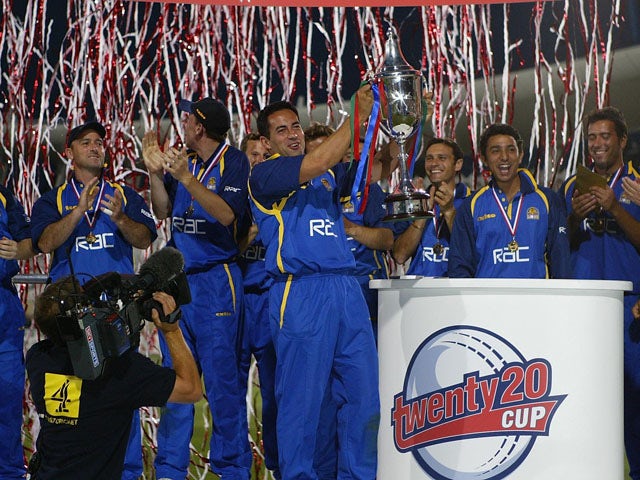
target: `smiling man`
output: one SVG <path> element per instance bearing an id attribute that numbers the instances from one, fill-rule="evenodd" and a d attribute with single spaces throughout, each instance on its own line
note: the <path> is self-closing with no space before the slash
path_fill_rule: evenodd
<path id="1" fill-rule="evenodd" d="M 569 250 L 565 211 L 558 195 L 550 189 L 538 186 L 530 172 L 519 167 L 523 157 L 523 143 L 519 132 L 508 124 L 493 124 L 486 129 L 480 139 L 481 158 L 493 175 L 490 183 L 465 200 L 457 213 L 451 237 L 449 268 L 449 277 L 537 278 L 569 278 L 568 254 Z"/>
<path id="2" fill-rule="evenodd" d="M 633 319 L 632 307 L 640 297 L 640 284 L 638 273 L 640 269 L 640 206 L 633 203 L 624 191 L 624 181 L 636 182 L 639 176 L 631 162 L 624 163 L 623 153 L 628 141 L 626 122 L 621 112 L 612 106 L 591 112 L 585 121 L 588 153 L 593 163 L 593 171 L 607 180 L 607 187 L 591 186 L 588 191 L 577 191 L 575 175 L 570 177 L 562 187 L 569 217 L 571 248 L 571 261 L 575 278 L 601 280 L 627 280 L 633 282 L 633 291 L 624 293 L 624 313 L 625 437 L 625 445 L 630 468 L 630 477 L 635 480 L 640 479 L 640 368 L 640 342 L 639 323 Z"/>
<path id="3" fill-rule="evenodd" d="M 355 262 L 346 240 L 340 204 L 341 187 L 353 180 L 347 164 L 340 162 L 350 147 L 351 129 L 348 120 L 312 152 L 305 155 L 305 140 L 296 109 L 287 102 L 277 102 L 264 108 L 258 116 L 257 123 L 263 143 L 273 157 L 253 168 L 249 182 L 253 212 L 266 248 L 266 268 L 273 281 L 269 294 L 269 314 L 277 360 L 276 367 L 277 435 L 280 470 L 284 479 L 319 479 L 314 462 L 321 413 L 326 411 L 321 405 L 326 392 L 331 392 L 338 407 L 337 421 L 339 478 L 372 479 L 376 477 L 376 448 L 379 412 L 377 355 L 366 303 L 353 273 Z M 356 93 L 361 118 L 367 118 L 374 100 L 369 86 L 364 86 Z"/>
<path id="4" fill-rule="evenodd" d="M 459 146 L 452 140 L 444 138 L 432 138 L 426 143 L 425 170 L 431 183 L 428 189 L 434 212 L 433 219 L 419 219 L 408 225 L 406 229 L 395 241 L 393 247 L 393 256 L 397 263 L 401 264 L 412 258 L 407 274 L 430 276 L 446 276 L 448 269 L 448 258 L 450 235 L 456 214 L 456 210 L 470 193 L 469 188 L 461 182 L 456 184 L 456 177 L 462 169 L 463 161 L 463 153 Z"/>
<path id="5" fill-rule="evenodd" d="M 94 120 L 71 129 L 68 134 L 65 154 L 71 163 L 71 176 L 64 184 L 44 194 L 34 205 L 32 215 L 33 244 L 40 252 L 53 254 L 49 275 L 54 281 L 71 273 L 70 262 L 82 284 L 92 277 L 110 271 L 117 271 L 121 273 L 133 273 L 133 247 L 146 249 L 157 236 L 155 222 L 143 198 L 128 186 L 118 184 L 104 177 L 106 131 L 103 125 Z"/>
<path id="6" fill-rule="evenodd" d="M 50 280 L 55 281 L 72 273 L 72 267 L 79 281 L 83 283 L 98 275 L 111 271 L 127 274 L 134 274 L 133 248 L 146 249 L 157 236 L 155 222 L 143 198 L 131 188 L 109 180 L 104 176 L 105 162 L 105 143 L 106 129 L 100 122 L 90 121 L 71 129 L 68 134 L 65 154 L 72 166 L 72 175 L 64 184 L 44 194 L 34 205 L 32 215 L 33 244 L 40 252 L 52 254 L 49 273 Z M 137 479 L 143 472 L 140 427 L 137 412 L 134 419 L 122 480 Z"/>

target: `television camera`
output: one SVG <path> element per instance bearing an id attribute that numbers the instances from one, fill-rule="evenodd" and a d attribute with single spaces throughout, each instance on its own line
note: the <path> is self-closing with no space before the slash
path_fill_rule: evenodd
<path id="1" fill-rule="evenodd" d="M 68 348 L 75 376 L 80 378 L 93 380 L 102 375 L 109 358 L 119 357 L 132 348 L 139 346 L 140 332 L 144 325 L 144 320 L 151 321 L 151 313 L 154 308 L 158 311 L 161 321 L 173 323 L 181 317 L 179 307 L 170 315 L 165 316 L 161 304 L 152 298 L 152 294 L 157 291 L 163 291 L 174 298 L 178 306 L 191 302 L 190 289 L 183 269 L 184 261 L 181 253 L 176 248 L 166 247 L 151 255 L 141 267 L 137 275 L 124 275 L 114 272 L 105 273 L 89 281 L 72 297 L 72 301 L 60 302 L 60 314 L 57 320 L 58 329 Z"/>

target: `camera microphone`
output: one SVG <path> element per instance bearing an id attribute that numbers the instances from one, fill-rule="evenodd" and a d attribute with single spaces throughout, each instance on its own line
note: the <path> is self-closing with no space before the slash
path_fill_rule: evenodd
<path id="1" fill-rule="evenodd" d="M 173 323 L 178 319 L 179 315 L 165 317 L 161 304 L 150 298 L 154 291 L 163 291 L 171 295 L 178 305 L 183 305 L 191 302 L 190 290 L 186 276 L 183 269 L 184 261 L 182 254 L 176 249 L 172 247 L 165 247 L 150 256 L 146 262 L 141 266 L 139 272 L 129 285 L 131 292 L 143 291 L 140 298 L 143 302 L 143 317 L 151 320 L 152 309 L 156 309 L 160 317 L 161 321 Z"/>
<path id="2" fill-rule="evenodd" d="M 182 273 L 184 265 L 184 260 L 182 254 L 176 249 L 172 247 L 165 247 L 160 250 L 152 254 L 144 264 L 140 267 L 139 272 L 131 286 L 134 290 L 142 290 L 149 293 L 149 289 L 160 290 L 160 287 L 173 279 Z"/>

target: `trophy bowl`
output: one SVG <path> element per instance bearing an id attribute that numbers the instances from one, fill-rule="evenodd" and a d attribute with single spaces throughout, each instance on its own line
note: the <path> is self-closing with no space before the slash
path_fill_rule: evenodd
<path id="1" fill-rule="evenodd" d="M 408 138 L 415 134 L 422 119 L 422 75 L 408 64 L 400 50 L 398 37 L 393 27 L 388 29 L 383 62 L 373 78 L 379 88 L 382 119 L 380 124 L 383 131 L 399 145 L 398 159 L 400 170 L 400 181 L 393 191 L 385 200 L 387 207 L 387 215 L 382 221 L 414 220 L 434 216 L 428 205 L 429 194 L 418 190 L 412 185 L 407 166 L 408 155 L 405 146 Z"/>

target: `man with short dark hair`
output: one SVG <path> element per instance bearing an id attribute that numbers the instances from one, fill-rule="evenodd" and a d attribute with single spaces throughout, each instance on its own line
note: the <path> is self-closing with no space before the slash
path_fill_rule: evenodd
<path id="1" fill-rule="evenodd" d="M 157 236 L 155 222 L 143 198 L 129 187 L 104 178 L 105 156 L 104 140 L 106 131 L 103 125 L 95 121 L 91 121 L 69 130 L 65 153 L 71 164 L 72 175 L 64 184 L 44 194 L 34 205 L 32 215 L 33 244 L 40 252 L 52 254 L 49 276 L 53 281 L 71 273 L 71 263 L 78 278 L 83 284 L 94 276 L 110 271 L 122 273 L 133 273 L 133 248 L 146 249 Z"/>
<path id="2" fill-rule="evenodd" d="M 44 194 L 34 205 L 32 215 L 33 243 L 37 250 L 51 254 L 49 277 L 54 281 L 73 272 L 83 284 L 95 276 L 111 271 L 127 274 L 134 274 L 133 248 L 146 249 L 157 236 L 155 222 L 143 198 L 130 187 L 109 180 L 104 176 L 106 128 L 98 121 L 90 121 L 69 130 L 65 154 L 71 162 L 72 175 L 64 184 Z M 136 412 L 132 426 L 130 445 L 127 452 L 127 460 L 122 480 L 134 480 L 143 474 L 142 445 L 139 417 Z"/>
<path id="3" fill-rule="evenodd" d="M 37 326 L 48 338 L 33 345 L 27 354 L 26 361 L 31 393 L 40 419 L 40 430 L 36 443 L 36 452 L 29 466 L 32 480 L 72 480 L 84 478 L 111 480 L 122 477 L 126 448 L 134 410 L 144 406 L 163 406 L 167 401 L 193 403 L 202 397 L 199 373 L 177 323 L 162 323 L 156 309 L 152 309 L 152 318 L 157 328 L 162 331 L 174 365 L 173 369 L 160 367 L 132 349 L 117 357 L 108 359 L 104 373 L 95 380 L 84 380 L 74 376 L 69 351 L 60 333 L 78 321 L 73 314 L 66 313 L 82 291 L 80 284 L 71 277 L 65 277 L 48 286 L 36 300 L 34 317 Z M 175 299 L 164 292 L 155 292 L 152 298 L 161 304 L 164 315 L 170 315 L 176 308 Z"/>
<path id="4" fill-rule="evenodd" d="M 640 296 L 640 282 L 638 274 L 640 270 L 640 206 L 634 204 L 624 190 L 624 181 L 636 182 L 640 177 L 630 161 L 625 163 L 623 153 L 628 141 L 627 125 L 622 112 L 613 106 L 591 111 L 584 121 L 588 154 L 593 163 L 592 171 L 602 177 L 604 185 L 585 186 L 583 191 L 578 191 L 576 174 L 566 180 L 561 189 L 567 206 L 571 251 L 571 262 L 575 278 L 599 280 L 625 280 L 633 282 L 633 290 L 624 294 L 624 399 L 624 432 L 626 452 L 630 468 L 630 478 L 640 480 L 640 344 L 639 323 L 633 319 L 632 308 Z"/>
<path id="5" fill-rule="evenodd" d="M 519 168 L 524 153 L 522 139 L 517 129 L 505 124 L 492 124 L 484 131 L 480 140 L 481 158 L 492 174 L 491 182 L 464 200 L 457 212 L 451 238 L 449 254 L 449 277 L 504 278 L 570 278 L 565 210 L 556 192 L 538 185 L 529 171 Z"/>
<path id="6" fill-rule="evenodd" d="M 462 202 L 470 193 L 469 188 L 461 182 L 456 183 L 456 177 L 462 169 L 463 161 L 463 152 L 453 140 L 435 137 L 429 140 L 425 146 L 425 171 L 431 182 L 429 190 L 434 215 L 433 219 L 418 219 L 411 223 L 395 241 L 393 247 L 393 256 L 397 263 L 403 264 L 411 257 L 412 259 L 406 274 L 438 277 L 448 275 L 449 243 L 456 213 Z"/>
<path id="7" fill-rule="evenodd" d="M 338 406 L 338 452 L 340 477 L 371 480 L 376 477 L 376 448 L 379 417 L 379 399 L 377 387 L 377 356 L 367 306 L 357 281 L 351 275 L 356 263 L 346 241 L 339 196 L 343 185 L 352 181 L 346 164 L 340 163 L 350 146 L 351 132 L 348 120 L 316 149 L 305 155 L 305 138 L 296 109 L 287 102 L 277 102 L 262 109 L 256 122 L 264 145 L 272 156 L 252 169 L 250 184 L 253 212 L 266 248 L 266 268 L 273 281 L 269 294 L 269 312 L 276 353 L 276 398 L 278 405 L 277 429 L 280 470 L 284 479 L 319 478 L 313 463 L 323 398 L 329 390 Z M 372 107 L 373 97 L 369 86 L 364 86 L 356 94 L 361 118 L 367 118 Z M 373 181 L 380 177 L 381 165 L 374 165 Z"/>
<path id="8" fill-rule="evenodd" d="M 192 302 L 182 308 L 184 315 L 182 326 L 185 338 L 201 369 L 213 420 L 210 455 L 211 470 L 227 480 L 249 480 L 252 460 L 246 429 L 246 403 L 240 384 L 238 357 L 238 334 L 243 302 L 242 274 L 236 260 L 239 253 L 236 225 L 246 209 L 249 165 L 246 155 L 228 143 L 226 137 L 230 124 L 230 115 L 225 106 L 215 99 L 208 97 L 195 102 L 181 101 L 178 108 L 186 114 L 183 120 L 185 149 L 170 148 L 164 152 L 160 149 L 155 133 L 147 133 L 143 140 L 143 156 L 150 178 L 152 208 L 158 219 L 171 219 L 171 238 L 169 244 L 181 251 L 185 260 L 185 270 L 191 290 Z M 190 460 L 189 445 L 193 429 L 194 407 L 169 403 L 161 418 L 158 433 L 158 451 L 155 461 L 157 478 L 186 478 Z"/>

